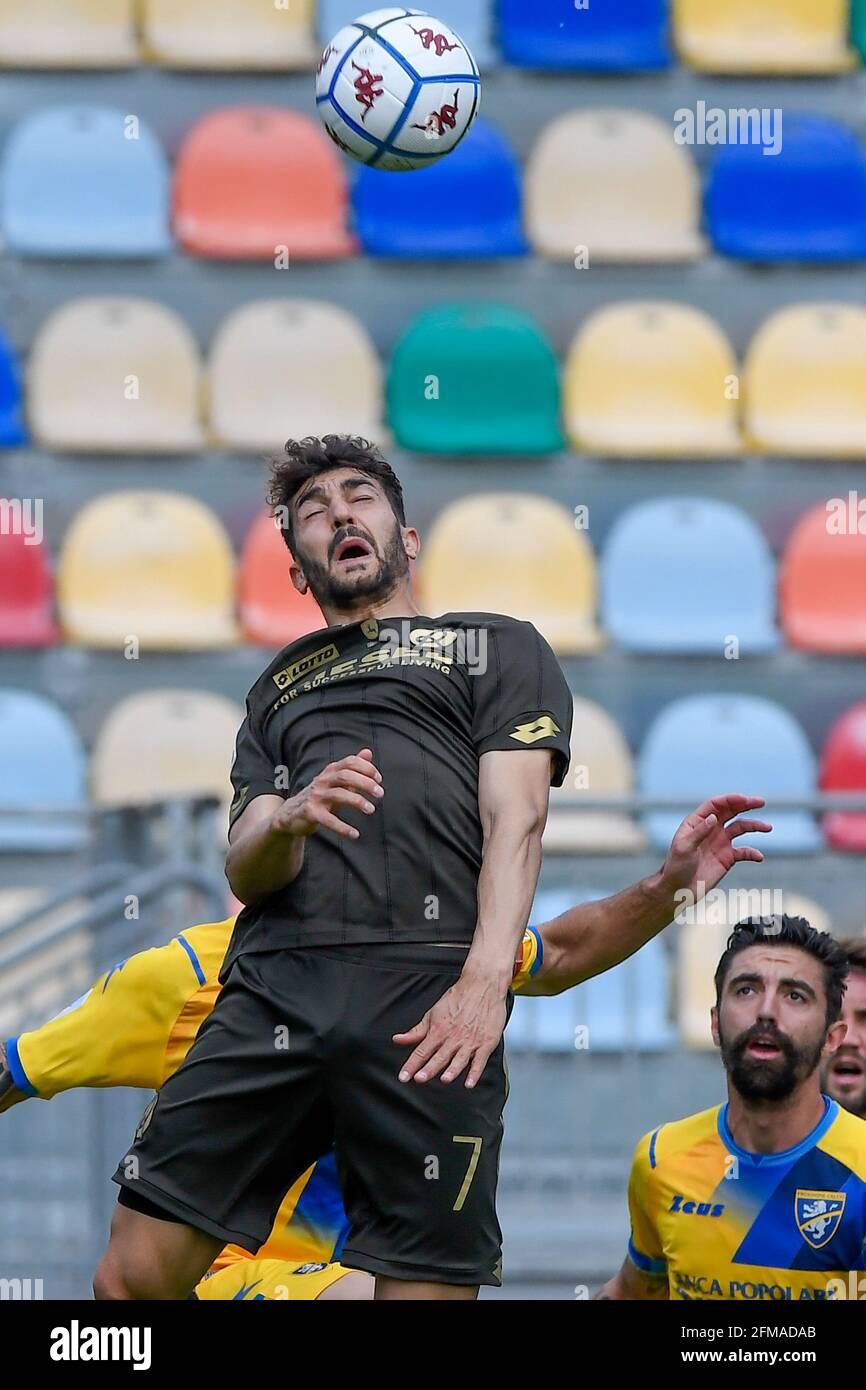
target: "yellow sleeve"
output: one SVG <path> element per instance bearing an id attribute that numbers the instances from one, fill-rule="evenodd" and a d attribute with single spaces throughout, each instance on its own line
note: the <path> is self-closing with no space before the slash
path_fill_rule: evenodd
<path id="1" fill-rule="evenodd" d="M 209 1014 L 219 989 L 216 977 L 231 933 L 231 922 L 190 929 L 165 945 L 136 954 L 101 976 L 93 987 L 44 1026 L 6 1041 L 7 1059 L 15 1086 L 26 1095 L 46 1099 L 72 1088 L 125 1086 L 157 1090 L 186 1054 L 204 1018 Z"/>
<path id="2" fill-rule="evenodd" d="M 543 960 L 543 948 L 541 936 L 534 927 L 529 926 L 526 930 L 520 946 L 515 964 L 511 988 L 515 994 L 520 992 L 541 967 Z"/>
<path id="3" fill-rule="evenodd" d="M 651 1178 L 656 1158 L 656 1146 L 659 1133 L 659 1128 L 643 1137 L 635 1150 L 629 1183 L 628 1196 L 631 1230 L 628 1248 L 629 1259 L 643 1274 L 663 1276 L 668 1272 L 662 1246 L 656 1226 Z"/>

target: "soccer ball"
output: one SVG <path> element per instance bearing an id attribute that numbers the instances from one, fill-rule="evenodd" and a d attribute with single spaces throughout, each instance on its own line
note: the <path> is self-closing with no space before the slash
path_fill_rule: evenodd
<path id="1" fill-rule="evenodd" d="M 479 71 L 472 54 L 452 29 L 419 10 L 387 7 L 364 15 L 342 29 L 327 45 L 319 65 L 316 86 L 317 109 L 329 136 L 345 153 L 362 163 L 391 171 L 406 171 L 426 167 L 451 152 L 460 142 L 475 119 L 480 97 Z"/>

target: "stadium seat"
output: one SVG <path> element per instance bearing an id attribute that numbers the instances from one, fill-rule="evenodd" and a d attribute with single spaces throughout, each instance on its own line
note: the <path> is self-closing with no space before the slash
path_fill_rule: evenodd
<path id="1" fill-rule="evenodd" d="M 478 65 L 482 70 L 491 66 L 498 61 L 491 34 L 491 0 L 438 0 L 432 8 L 437 19 L 453 29 L 470 50 Z M 359 9 L 358 0 L 318 0 L 318 32 L 320 45 L 324 46 L 341 29 L 355 20 L 364 10 L 363 4 Z"/>
<path id="2" fill-rule="evenodd" d="M 138 61 L 135 0 L 37 0 L 0 0 L 0 66 L 17 68 L 104 68 L 130 66 Z"/>
<path id="3" fill-rule="evenodd" d="M 558 652 L 568 654 L 595 651 L 603 642 L 595 623 L 596 573 L 593 552 L 584 533 L 576 530 L 571 516 L 560 505 L 547 498 L 519 493 L 490 493 L 466 497 L 446 507 L 432 526 L 421 559 L 422 608 L 431 615 L 460 611 L 500 612 L 533 622 Z"/>
<path id="4" fill-rule="evenodd" d="M 741 887 L 724 890 L 715 890 L 692 909 L 678 917 L 677 962 L 677 1010 L 680 1039 L 685 1046 L 694 1049 L 714 1049 L 709 1012 L 716 1002 L 714 976 L 729 936 L 737 922 L 751 916 L 764 916 L 776 911 L 804 917 L 819 931 L 829 931 L 831 923 L 827 912 L 811 899 L 774 888 Z"/>
<path id="5" fill-rule="evenodd" d="M 101 725 L 91 756 L 90 785 L 92 800 L 102 808 L 142 806 L 168 800 L 216 796 L 221 806 L 224 832 L 227 828 L 228 807 L 233 795 L 229 778 L 236 736 L 245 716 L 243 707 L 220 695 L 206 691 L 154 689 L 130 696 L 115 704 Z"/>
<path id="6" fill-rule="evenodd" d="M 563 443 L 559 425 L 559 367 L 553 350 L 534 319 L 505 305 L 478 302 L 441 306 L 418 315 L 398 343 L 391 362 L 387 388 L 389 419 L 398 443 L 406 449 L 432 454 L 542 454 L 559 450 Z"/>
<path id="7" fill-rule="evenodd" d="M 673 0 L 674 37 L 682 62 L 705 71 L 723 74 L 823 74 L 843 72 L 855 65 L 856 57 L 848 43 L 848 0 L 725 0 L 725 4 L 707 4 L 705 0 Z"/>
<path id="8" fill-rule="evenodd" d="M 382 257 L 445 259 L 484 259 L 525 255 L 527 250 L 521 224 L 521 173 L 515 156 L 504 136 L 490 124 L 478 118 L 462 143 L 449 157 L 406 178 L 395 178 L 393 173 L 373 168 L 361 168 L 352 191 L 355 227 L 365 252 Z"/>
<path id="9" fill-rule="evenodd" d="M 29 692 L 7 689 L 0 692 L 0 766 L 4 771 L 0 783 L 0 811 L 14 814 L 0 814 L 0 852 L 60 852 L 81 849 L 87 838 L 87 823 L 80 814 L 86 807 L 86 760 L 81 738 L 64 712 L 51 701 Z"/>
<path id="10" fill-rule="evenodd" d="M 107 108 L 83 105 L 42 108 L 21 118 L 9 135 L 0 169 L 0 225 L 7 252 L 26 257 L 68 258 L 152 258 L 164 255 L 170 250 L 168 165 L 160 144 L 138 116 Z"/>
<path id="11" fill-rule="evenodd" d="M 765 817 L 773 826 L 772 853 L 801 853 L 819 850 L 822 842 L 810 812 L 790 809 L 774 811 L 773 798 L 808 799 L 816 793 L 815 759 L 802 728 L 784 707 L 761 697 L 721 694 L 686 696 L 667 705 L 655 719 L 646 736 L 638 760 L 639 789 L 642 797 L 678 802 L 676 809 L 646 812 L 644 824 L 654 849 L 666 850 L 682 818 L 704 800 L 709 791 L 732 787 L 767 798 Z M 759 835 L 743 837 L 738 843 L 766 849 Z"/>
<path id="12" fill-rule="evenodd" d="M 836 499 L 817 505 L 802 516 L 789 537 L 781 559 L 779 581 L 779 602 L 780 618 L 786 640 L 792 647 L 828 654 L 861 654 L 866 652 L 866 521 L 861 513 L 851 514 L 852 501 L 856 504 L 855 494 L 847 499 Z"/>
<path id="13" fill-rule="evenodd" d="M 75 451 L 172 453 L 200 448 L 203 438 L 200 422 L 200 365 L 197 344 L 184 323 L 168 308 L 147 300 L 102 297 L 71 300 L 57 309 L 41 327 L 29 358 L 27 379 L 28 413 L 35 440 L 42 448 Z"/>
<path id="14" fill-rule="evenodd" d="M 645 501 L 631 507 L 617 519 L 609 535 L 600 566 L 602 625 L 614 642 L 630 651 L 737 656 L 772 650 L 779 642 L 774 626 L 776 576 L 774 559 L 763 534 L 747 514 L 728 502 L 686 496 Z"/>
<path id="15" fill-rule="evenodd" d="M 26 434 L 23 423 L 22 412 L 20 369 L 16 355 L 4 335 L 0 332 L 0 447 L 15 447 L 26 442 Z"/>
<path id="16" fill-rule="evenodd" d="M 44 543 L 33 543 L 25 532 L 0 529 L 0 648 L 47 646 L 57 641 L 57 633 L 52 618 L 53 591 L 52 578 Z M 5 508 L 6 500 L 0 500 L 0 509 Z"/>
<path id="17" fill-rule="evenodd" d="M 279 257 L 324 260 L 350 256 L 357 247 L 347 228 L 348 193 L 343 163 L 318 121 L 298 112 L 263 106 L 220 109 L 201 118 L 182 141 L 175 168 L 174 197 L 175 234 L 184 249 L 195 256 L 235 259 L 266 259 L 278 264 Z"/>
<path id="18" fill-rule="evenodd" d="M 738 407 L 735 390 L 726 391 L 726 382 L 736 383 L 737 363 L 731 346 L 718 325 L 697 309 L 668 302 L 639 301 L 615 304 L 591 315 L 574 341 L 566 364 L 564 394 L 567 431 L 576 449 L 601 455 L 649 457 L 690 456 L 720 457 L 739 453 Z"/>
<path id="19" fill-rule="evenodd" d="M 831 728 L 821 753 L 819 778 L 821 790 L 828 793 L 866 793 L 866 701 L 860 701 L 844 711 Z M 829 845 L 835 849 L 865 853 L 866 849 L 866 812 L 837 811 L 826 814 L 823 819 L 823 830 Z"/>
<path id="20" fill-rule="evenodd" d="M 301 299 L 258 300 L 234 311 L 221 325 L 212 344 L 209 363 L 210 431 L 216 443 L 256 452 L 281 448 L 286 439 L 329 433 L 359 434 L 379 442 L 383 435 L 382 417 L 384 408 L 382 372 L 376 350 L 361 322 L 337 304 Z"/>
<path id="21" fill-rule="evenodd" d="M 162 65 L 186 69 L 273 70 L 307 69 L 314 67 L 320 56 L 313 33 L 314 0 L 294 0 L 277 5 L 274 0 L 144 0 L 143 39 L 146 55 Z"/>
<path id="22" fill-rule="evenodd" d="M 574 0 L 511 0 L 498 0 L 499 38 L 506 61 L 520 67 L 555 69 L 584 69 L 602 71 L 620 71 L 664 68 L 671 62 L 667 34 L 667 0 L 618 0 L 614 3 L 584 3 L 578 6 Z"/>
<path id="23" fill-rule="evenodd" d="M 816 303 L 790 306 L 771 315 L 753 338 L 744 363 L 744 426 L 750 447 L 764 453 L 803 457 L 866 457 L 866 309 L 856 304 Z"/>
<path id="24" fill-rule="evenodd" d="M 730 142 L 720 148 L 711 167 L 706 202 L 709 231 L 714 245 L 721 254 L 750 261 L 848 261 L 866 258 L 866 163 L 855 133 L 841 123 L 819 115 L 790 113 L 785 110 L 780 150 L 768 157 L 760 144 Z"/>
<path id="25" fill-rule="evenodd" d="M 605 709 L 589 700 L 575 696 L 571 744 L 571 762 L 565 785 L 551 789 L 548 821 L 543 836 L 543 846 L 546 853 L 620 854 L 640 852 L 646 848 L 645 836 L 632 818 L 618 811 L 582 810 L 574 802 L 582 796 L 592 800 L 629 797 L 634 794 L 634 769 L 631 753 L 621 730 Z"/>
<path id="26" fill-rule="evenodd" d="M 700 233 L 701 193 L 697 170 L 690 155 L 672 140 L 670 124 L 643 112 L 603 108 L 568 112 L 547 124 L 531 153 L 526 174 L 526 222 L 529 239 L 539 254 L 584 268 L 602 262 L 666 262 L 687 260 L 702 255 L 706 246 Z"/>
<path id="27" fill-rule="evenodd" d="M 279 530 L 269 513 L 262 513 L 251 527 L 244 542 L 239 567 L 239 603 L 240 619 L 246 639 L 264 646 L 278 649 L 325 625 L 322 613 L 311 594 L 300 595 L 294 587 L 289 576 L 291 557 Z"/>
<path id="28" fill-rule="evenodd" d="M 206 650 L 232 645 L 238 638 L 234 618 L 234 562 L 230 542 L 217 517 L 199 501 L 176 493 L 156 491 L 125 491 L 101 496 L 85 505 L 74 518 L 63 541 L 57 576 L 58 609 L 66 639 L 84 646 L 122 651 L 131 644 L 150 650 Z"/>

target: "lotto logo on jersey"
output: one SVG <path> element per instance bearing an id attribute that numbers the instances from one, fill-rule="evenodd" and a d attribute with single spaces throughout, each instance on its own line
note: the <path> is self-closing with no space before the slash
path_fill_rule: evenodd
<path id="1" fill-rule="evenodd" d="M 798 1189 L 795 1195 L 795 1217 L 800 1233 L 813 1249 L 819 1249 L 828 1244 L 835 1234 L 841 1221 L 846 1201 L 846 1193 L 806 1190 Z"/>
<path id="2" fill-rule="evenodd" d="M 334 643 L 329 645 L 299 660 L 272 677 L 279 690 L 284 690 L 300 678 L 306 675 L 333 660 L 340 654 Z"/>
<path id="3" fill-rule="evenodd" d="M 523 744 L 530 745 L 544 738 L 552 737 L 560 732 L 560 728 L 551 717 L 546 715 L 539 717 L 532 721 L 517 726 L 510 737 Z"/>

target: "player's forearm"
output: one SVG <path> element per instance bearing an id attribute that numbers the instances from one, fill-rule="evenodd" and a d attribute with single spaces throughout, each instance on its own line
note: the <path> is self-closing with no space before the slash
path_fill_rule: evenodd
<path id="1" fill-rule="evenodd" d="M 513 807 L 492 818 L 485 843 L 478 886 L 478 913 L 476 929 L 463 973 L 482 973 L 500 983 L 504 995 L 512 978 L 515 955 L 524 933 L 535 891 L 542 858 L 541 839 L 544 822 L 544 812 L 528 809 L 521 814 Z"/>
<path id="2" fill-rule="evenodd" d="M 265 821 L 252 828 L 238 840 L 231 844 L 226 858 L 225 873 L 233 893 L 238 900 L 248 906 L 253 906 L 291 884 L 299 873 L 303 865 L 305 841 L 303 837 L 273 830 L 270 821 Z"/>
<path id="3" fill-rule="evenodd" d="M 557 994 L 615 966 L 637 951 L 673 921 L 681 906 L 677 888 L 667 882 L 659 872 L 604 900 L 578 905 L 540 927 L 544 953 L 543 964 L 526 993 Z"/>

